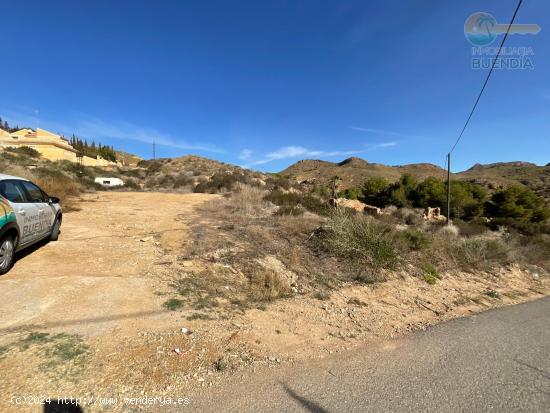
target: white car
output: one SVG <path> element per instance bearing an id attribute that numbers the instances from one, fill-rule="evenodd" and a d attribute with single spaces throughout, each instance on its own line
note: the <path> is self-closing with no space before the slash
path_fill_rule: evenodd
<path id="1" fill-rule="evenodd" d="M 62 210 L 59 204 L 59 198 L 49 196 L 35 184 L 23 178 L 0 174 L 0 275 L 7 273 L 13 265 L 15 252 L 20 250 L 47 238 L 54 241 L 58 239 L 62 220 Z"/>

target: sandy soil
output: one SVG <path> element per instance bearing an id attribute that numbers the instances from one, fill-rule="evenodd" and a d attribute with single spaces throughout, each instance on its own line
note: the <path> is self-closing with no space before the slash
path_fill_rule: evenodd
<path id="1" fill-rule="evenodd" d="M 86 195 L 80 203 L 81 211 L 65 214 L 60 241 L 45 244 L 22 254 L 12 271 L 0 279 L 0 411 L 41 411 L 40 406 L 24 406 L 13 404 L 12 396 L 82 397 L 87 411 L 128 411 L 120 397 L 166 396 L 185 397 L 229 378 L 238 378 L 242 369 L 277 365 L 307 358 L 320 358 L 372 340 L 384 340 L 437 322 L 493 307 L 511 304 L 547 295 L 550 290 L 549 278 L 536 273 L 523 272 L 516 268 L 502 270 L 500 274 L 457 274 L 449 276 L 432 286 L 403 272 L 388 282 L 372 286 L 351 285 L 335 292 L 325 300 L 300 295 L 275 302 L 262 308 L 216 315 L 212 320 L 188 320 L 194 309 L 167 310 L 162 306 L 168 297 L 169 286 L 178 276 L 195 268 L 208 266 L 212 272 L 229 272 L 223 265 L 186 256 L 185 251 L 190 242 L 187 227 L 201 219 L 196 206 L 217 196 L 201 194 L 128 193 L 104 192 Z M 103 404 L 97 397 L 118 398 L 113 407 Z"/>
<path id="2" fill-rule="evenodd" d="M 43 327 L 48 328 L 61 328 L 65 331 L 93 336 L 108 333 L 114 328 L 124 331 L 128 329 L 133 330 L 149 323 L 148 319 L 159 314 L 159 299 L 154 294 L 159 282 L 158 267 L 176 259 L 185 238 L 185 222 L 194 219 L 193 208 L 210 196 L 199 194 L 182 195 L 151 193 L 125 193 L 108 192 L 85 196 L 80 205 L 81 211 L 65 214 L 60 240 L 24 252 L 11 271 L 0 279 L 2 295 L 11 299 L 0 302 L 1 329 L 5 332 Z"/>

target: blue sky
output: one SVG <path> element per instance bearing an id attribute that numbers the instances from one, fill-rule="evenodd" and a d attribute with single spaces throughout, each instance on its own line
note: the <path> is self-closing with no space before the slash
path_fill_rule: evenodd
<path id="1" fill-rule="evenodd" d="M 490 13 L 501 23 L 509 20 L 517 0 L 471 1 L 312 1 L 306 0 L 206 1 L 175 1 L 4 2 L 1 10 L 0 115 L 10 123 L 43 128 L 112 145 L 147 158 L 152 156 L 151 141 L 157 141 L 157 156 L 179 156 L 192 153 L 267 171 L 279 171 L 302 157 L 338 161 L 350 156 L 392 165 L 421 162 L 443 165 L 445 156 L 461 128 L 487 72 L 471 69 L 471 46 L 464 37 L 463 26 L 468 15 L 482 10 Z M 534 70 L 496 70 L 466 134 L 454 153 L 453 170 L 463 170 L 478 162 L 522 160 L 543 164 L 550 162 L 550 43 L 550 3 L 545 0 L 527 0 L 523 5 L 516 22 L 540 24 L 542 31 L 537 35 L 509 36 L 507 46 L 532 46 Z"/>

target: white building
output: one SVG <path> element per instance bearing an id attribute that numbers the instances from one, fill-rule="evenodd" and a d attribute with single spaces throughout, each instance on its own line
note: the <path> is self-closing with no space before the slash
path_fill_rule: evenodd
<path id="1" fill-rule="evenodd" d="M 119 178 L 111 177 L 96 177 L 94 181 L 94 182 L 103 186 L 108 187 L 123 186 L 124 182 Z"/>

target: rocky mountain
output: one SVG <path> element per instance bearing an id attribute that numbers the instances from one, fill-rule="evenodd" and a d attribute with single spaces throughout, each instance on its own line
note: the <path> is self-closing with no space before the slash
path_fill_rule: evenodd
<path id="1" fill-rule="evenodd" d="M 394 181 L 399 179 L 403 174 L 408 173 L 417 177 L 423 179 L 429 176 L 434 176 L 442 178 L 446 177 L 446 171 L 438 166 L 427 163 L 412 164 L 399 166 L 390 166 L 377 163 L 370 163 L 363 159 L 355 157 L 352 157 L 337 163 L 319 160 L 305 160 L 299 161 L 280 172 L 281 175 L 290 177 L 300 181 L 315 181 L 323 185 L 328 185 L 333 177 L 338 175 L 342 180 L 342 189 L 361 185 L 367 178 L 374 177 L 379 177 Z"/>
<path id="2" fill-rule="evenodd" d="M 360 158 L 352 157 L 337 163 L 319 160 L 300 160 L 279 173 L 300 181 L 314 181 L 323 185 L 328 185 L 333 177 L 337 176 L 342 178 L 342 189 L 361 185 L 367 179 L 371 177 L 380 177 L 392 181 L 398 180 L 403 174 L 407 173 L 421 179 L 431 176 L 446 180 L 446 172 L 443 168 L 429 163 L 425 163 L 391 166 L 375 163 L 370 163 Z M 452 174 L 452 178 L 477 182 L 491 190 L 515 184 L 522 184 L 528 186 L 540 195 L 550 200 L 550 165 L 540 166 L 528 162 L 516 161 L 514 162 L 502 162 L 484 165 L 476 164 L 466 171 Z"/>
<path id="3" fill-rule="evenodd" d="M 496 188 L 519 183 L 527 186 L 546 198 L 550 200 L 550 164 L 543 166 L 538 166 L 533 163 L 518 161 L 512 162 L 502 162 L 482 165 L 477 163 L 469 169 L 456 175 L 461 179 L 472 180 L 490 188 Z"/>

